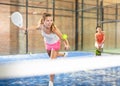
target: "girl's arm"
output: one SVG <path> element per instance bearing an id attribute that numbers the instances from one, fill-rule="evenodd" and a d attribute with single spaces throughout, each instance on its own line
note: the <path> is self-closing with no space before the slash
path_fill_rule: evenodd
<path id="1" fill-rule="evenodd" d="M 103 31 L 103 39 L 102 43 L 104 43 L 105 39 L 105 35 Z"/>
<path id="2" fill-rule="evenodd" d="M 29 26 L 27 30 L 29 31 L 40 30 L 43 28 L 43 25 L 38 25 L 40 26 L 34 26 L 30 27 Z M 23 28 L 19 28 L 22 30 L 26 30 L 26 28 L 22 27 Z"/>
<path id="3" fill-rule="evenodd" d="M 41 30 L 43 27 L 43 25 L 41 24 L 37 26 L 34 26 L 30 27 L 29 26 L 28 31 L 31 30 Z"/>
<path id="4" fill-rule="evenodd" d="M 41 18 L 38 22 L 37 26 L 28 27 L 27 31 L 28 29 L 28 31 L 37 30 L 41 30 L 43 27 L 43 23 Z M 26 28 L 21 28 L 22 30 L 26 30 Z"/>
<path id="5" fill-rule="evenodd" d="M 33 26 L 28 29 L 29 30 L 41 30 L 43 27 L 43 23 L 42 19 L 39 19 L 37 26 Z"/>
<path id="6" fill-rule="evenodd" d="M 95 33 L 95 42 L 99 43 L 97 41 L 97 37 Z"/>
<path id="7" fill-rule="evenodd" d="M 97 33 L 95 33 L 95 41 L 98 45 L 99 46 L 100 45 L 97 40 Z"/>
<path id="8" fill-rule="evenodd" d="M 69 44 L 68 39 L 63 39 L 63 35 L 59 29 L 55 26 L 53 28 L 55 29 L 51 30 L 58 35 L 61 40 L 63 40 L 64 44 L 66 49 L 69 49 L 70 48 Z"/>

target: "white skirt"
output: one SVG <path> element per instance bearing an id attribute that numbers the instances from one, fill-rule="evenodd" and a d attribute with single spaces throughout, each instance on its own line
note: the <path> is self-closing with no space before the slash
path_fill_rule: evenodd
<path id="1" fill-rule="evenodd" d="M 95 47 L 98 48 L 99 48 L 98 44 L 99 43 L 95 42 Z M 104 44 L 102 44 L 101 47 L 102 49 L 104 46 Z"/>

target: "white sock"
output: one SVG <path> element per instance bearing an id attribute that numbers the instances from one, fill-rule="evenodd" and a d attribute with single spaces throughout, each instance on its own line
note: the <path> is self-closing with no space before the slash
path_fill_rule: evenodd
<path id="1" fill-rule="evenodd" d="M 52 81 L 49 81 L 49 86 L 54 86 Z"/>

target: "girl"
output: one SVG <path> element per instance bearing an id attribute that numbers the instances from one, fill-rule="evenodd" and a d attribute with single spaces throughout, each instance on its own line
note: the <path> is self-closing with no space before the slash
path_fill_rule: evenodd
<path id="1" fill-rule="evenodd" d="M 95 46 L 97 50 L 101 52 L 102 48 L 103 50 L 105 38 L 104 32 L 103 32 L 101 27 L 99 26 L 96 27 L 95 40 Z"/>
<path id="2" fill-rule="evenodd" d="M 44 39 L 46 50 L 48 54 L 51 59 L 55 59 L 59 56 L 65 56 L 66 54 L 65 53 L 61 53 L 59 52 L 61 43 L 61 39 L 64 43 L 65 49 L 68 50 L 70 48 L 67 38 L 64 38 L 63 35 L 58 28 L 54 25 L 52 15 L 48 13 L 44 13 L 41 19 L 40 20 L 40 21 L 36 29 L 40 30 L 42 35 Z M 54 78 L 54 74 L 51 74 L 50 77 L 49 86 L 53 86 Z"/>

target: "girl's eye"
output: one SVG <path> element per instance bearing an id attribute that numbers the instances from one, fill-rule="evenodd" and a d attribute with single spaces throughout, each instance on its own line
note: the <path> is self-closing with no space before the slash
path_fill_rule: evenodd
<path id="1" fill-rule="evenodd" d="M 50 20 L 45 20 L 48 22 Z"/>

